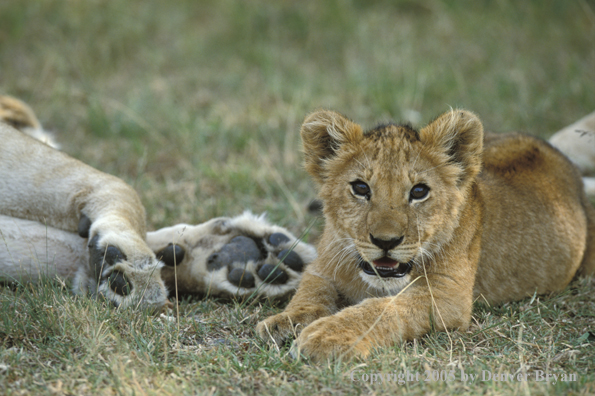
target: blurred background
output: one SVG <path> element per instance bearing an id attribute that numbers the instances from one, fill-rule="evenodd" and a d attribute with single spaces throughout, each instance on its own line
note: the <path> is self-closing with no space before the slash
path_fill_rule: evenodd
<path id="1" fill-rule="evenodd" d="M 269 213 L 269 218 L 299 234 L 313 218 L 305 210 L 317 190 L 303 169 L 299 128 L 306 113 L 322 107 L 338 110 L 368 128 L 381 121 L 410 121 L 419 127 L 450 107 L 464 107 L 478 113 L 488 130 L 497 132 L 518 131 L 546 137 L 595 109 L 595 2 L 586 0 L 558 1 L 528 0 L 524 1 L 352 0 L 309 1 L 219 0 L 153 2 L 136 0 L 40 1 L 3 0 L 0 4 L 0 94 L 13 95 L 31 104 L 45 128 L 54 132 L 65 152 L 100 169 L 123 178 L 135 187 L 145 204 L 151 229 L 182 222 L 199 223 L 215 216 L 233 216 L 247 209 Z M 319 232 L 320 223 L 310 235 L 311 240 Z"/>

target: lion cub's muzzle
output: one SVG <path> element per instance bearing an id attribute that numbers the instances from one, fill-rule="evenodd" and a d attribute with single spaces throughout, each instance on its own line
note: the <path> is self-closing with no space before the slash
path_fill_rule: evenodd
<path id="1" fill-rule="evenodd" d="M 370 263 L 364 260 L 360 256 L 359 266 L 363 271 L 366 274 L 383 278 L 400 278 L 409 273 L 412 267 L 412 262 L 401 263 L 389 257 L 389 251 L 402 243 L 404 239 L 404 236 L 394 238 L 387 240 L 377 238 L 370 234 L 370 241 L 384 252 L 384 256 Z"/>

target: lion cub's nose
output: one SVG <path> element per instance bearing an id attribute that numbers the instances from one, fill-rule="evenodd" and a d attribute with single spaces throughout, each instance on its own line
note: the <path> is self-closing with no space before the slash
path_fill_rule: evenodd
<path id="1" fill-rule="evenodd" d="M 403 241 L 404 237 L 404 236 L 398 238 L 394 238 L 387 240 L 380 239 L 376 238 L 371 234 L 370 235 L 370 239 L 373 244 L 382 249 L 385 251 L 391 250 L 392 249 L 399 245 Z"/>

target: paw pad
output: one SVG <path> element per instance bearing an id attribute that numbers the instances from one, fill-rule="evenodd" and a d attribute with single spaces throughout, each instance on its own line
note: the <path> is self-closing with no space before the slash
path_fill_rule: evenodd
<path id="1" fill-rule="evenodd" d="M 126 256 L 116 247 L 107 245 L 107 248 L 98 247 L 99 235 L 95 235 L 89 242 L 89 265 L 94 274 L 95 279 L 100 279 L 105 269 L 112 266 L 116 263 L 120 261 L 126 260 Z"/>
<path id="2" fill-rule="evenodd" d="M 289 278 L 286 272 L 272 264 L 264 264 L 258 272 L 258 276 L 265 282 L 271 284 L 283 284 L 287 282 Z"/>
<path id="3" fill-rule="evenodd" d="M 79 220 L 78 226 L 78 230 L 77 230 L 80 237 L 85 238 L 85 239 L 89 237 L 89 231 L 92 224 L 91 220 L 85 214 L 81 213 L 81 216 Z"/>
<path id="4" fill-rule="evenodd" d="M 277 232 L 272 234 L 271 234 L 268 239 L 269 243 L 273 246 L 278 246 L 283 243 L 289 242 L 291 240 L 286 235 L 282 233 Z"/>
<path id="5" fill-rule="evenodd" d="M 185 256 L 185 250 L 181 246 L 170 243 L 167 247 L 161 250 L 160 252 L 156 253 L 157 259 L 161 261 L 166 265 L 172 267 L 180 264 L 183 260 Z"/>
<path id="6" fill-rule="evenodd" d="M 302 272 L 304 267 L 304 261 L 296 251 L 291 250 L 291 241 L 290 237 L 281 232 L 275 232 L 261 238 L 242 235 L 234 237 L 217 251 L 210 254 L 207 259 L 207 270 L 212 273 L 224 268 L 228 268 L 227 279 L 232 285 L 247 289 L 255 287 L 257 283 L 256 276 L 261 283 L 272 285 L 284 285 L 289 281 L 292 275 L 288 273 L 287 268 L 297 272 Z M 285 266 L 281 266 L 278 262 L 283 262 Z"/>
<path id="7" fill-rule="evenodd" d="M 108 276 L 107 281 L 109 286 L 111 290 L 120 295 L 125 296 L 129 295 L 132 290 L 132 285 L 128 281 L 124 274 L 119 271 L 114 271 Z"/>
<path id="8" fill-rule="evenodd" d="M 229 282 L 233 284 L 238 287 L 247 288 L 251 288 L 255 286 L 255 279 L 253 275 L 244 268 L 234 268 L 229 272 L 228 277 Z"/>
<path id="9" fill-rule="evenodd" d="M 232 284 L 238 287 L 247 288 L 255 287 L 256 283 L 255 275 L 264 283 L 274 285 L 281 285 L 287 283 L 290 277 L 286 270 L 278 264 L 282 259 L 286 266 L 299 273 L 303 270 L 304 262 L 297 252 L 284 249 L 279 251 L 279 247 L 287 245 L 291 240 L 288 236 L 280 232 L 275 232 L 262 239 L 242 235 L 234 237 L 218 251 L 211 254 L 207 260 L 207 271 L 212 272 L 217 271 L 224 267 L 228 268 L 227 280 Z M 248 267 L 249 261 L 256 265 Z M 268 242 L 269 248 L 265 242 Z"/>
<path id="10" fill-rule="evenodd" d="M 260 250 L 253 239 L 243 236 L 236 236 L 218 252 L 211 254 L 207 260 L 207 271 L 214 271 L 226 266 L 230 266 L 235 262 L 239 262 L 258 261 L 261 257 Z"/>
<path id="11" fill-rule="evenodd" d="M 255 296 L 278 299 L 284 299 L 290 296 L 296 289 L 306 265 L 316 259 L 316 252 L 313 246 L 300 242 L 286 229 L 268 223 L 263 216 L 256 216 L 246 211 L 243 215 L 232 218 L 214 219 L 196 226 L 180 225 L 156 231 L 148 234 L 149 246 L 153 245 L 158 257 L 168 266 L 175 254 L 173 246 L 166 246 L 168 241 L 177 240 L 181 246 L 180 254 L 185 251 L 184 262 L 178 266 L 175 274 L 171 267 L 163 267 L 161 274 L 167 286 L 173 291 L 176 287 L 183 292 L 193 293 L 203 293 L 214 296 L 240 298 Z M 226 229 L 221 230 L 219 225 L 223 221 Z"/>
<path id="12" fill-rule="evenodd" d="M 283 249 L 277 256 L 278 259 L 283 261 L 286 265 L 295 271 L 302 272 L 304 265 L 302 258 L 294 251 L 290 251 L 287 249 Z"/>
<path id="13" fill-rule="evenodd" d="M 105 260 L 107 264 L 112 265 L 120 261 L 126 260 L 126 256 L 117 248 L 113 246 L 108 246 L 106 250 L 105 256 Z"/>
<path id="14" fill-rule="evenodd" d="M 88 246 L 89 250 L 89 266 L 93 273 L 95 279 L 100 285 L 106 283 L 111 290 L 117 294 L 124 297 L 129 295 L 132 291 L 132 284 L 124 274 L 118 270 L 111 271 L 107 276 L 105 272 L 119 262 L 127 260 L 127 256 L 120 251 L 117 247 L 109 245 L 105 248 L 98 245 L 99 235 L 95 235 L 89 242 Z"/>

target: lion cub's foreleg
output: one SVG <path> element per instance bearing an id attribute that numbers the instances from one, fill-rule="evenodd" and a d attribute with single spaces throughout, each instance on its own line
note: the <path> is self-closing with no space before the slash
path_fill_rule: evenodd
<path id="1" fill-rule="evenodd" d="M 447 329 L 464 329 L 468 327 L 472 308 L 472 290 L 468 288 L 462 291 L 459 283 L 445 277 L 428 274 L 428 281 L 423 277 L 417 278 L 406 290 L 395 296 L 366 299 L 360 303 L 337 312 L 334 288 L 331 284 L 310 275 L 304 278 L 302 285 L 284 312 L 269 318 L 259 324 L 256 330 L 263 339 L 274 339 L 277 343 L 297 333 L 296 346 L 300 352 L 316 361 L 320 361 L 332 357 L 341 358 L 366 357 L 375 347 L 388 347 L 403 341 L 419 337 L 432 330 L 443 331 Z"/>
<path id="2" fill-rule="evenodd" d="M 306 355 L 318 361 L 330 357 L 340 357 L 344 358 L 365 357 L 376 347 L 389 347 L 406 340 L 410 340 L 421 336 L 433 330 L 442 331 L 449 329 L 466 329 L 469 325 L 472 303 L 470 296 L 459 301 L 447 292 L 434 291 L 433 297 L 426 286 L 421 285 L 419 290 L 398 296 L 368 299 L 355 306 L 347 308 L 334 315 L 318 319 L 303 330 L 296 341 L 296 347 Z M 421 279 L 417 281 L 424 284 L 426 279 Z"/>
<path id="3" fill-rule="evenodd" d="M 268 318 L 257 325 L 257 332 L 263 340 L 274 341 L 277 345 L 281 344 L 287 339 L 295 337 L 306 327 L 311 323 L 320 318 L 334 314 L 338 311 L 337 305 L 339 297 L 334 285 L 329 279 L 314 274 L 310 271 L 306 271 L 303 277 L 297 292 L 283 312 L 274 316 Z"/>

